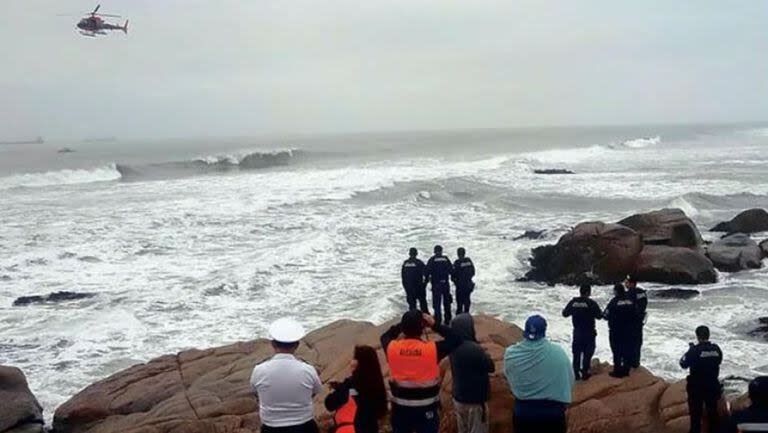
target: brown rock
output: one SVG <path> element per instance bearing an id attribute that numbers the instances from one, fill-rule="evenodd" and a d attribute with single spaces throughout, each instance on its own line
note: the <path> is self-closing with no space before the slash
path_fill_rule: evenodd
<path id="1" fill-rule="evenodd" d="M 749 237 L 749 235 L 741 233 L 735 233 L 726 236 L 716 241 L 707 248 L 707 254 L 710 259 L 718 270 L 725 272 L 735 272 L 747 269 L 756 269 L 762 267 L 763 252 L 756 242 Z"/>
<path id="2" fill-rule="evenodd" d="M 622 225 L 597 222 L 586 222 L 579 224 L 560 238 L 557 244 L 535 248 L 530 261 L 533 269 L 526 275 L 526 279 L 550 283 L 576 284 L 596 281 L 611 282 L 620 280 L 632 270 L 643 246 L 639 235 L 633 230 Z"/>
<path id="3" fill-rule="evenodd" d="M 159 358 L 127 369 L 88 387 L 56 410 L 54 424 L 57 433 L 100 433 L 113 432 L 136 433 L 257 433 L 259 424 L 257 401 L 251 394 L 248 381 L 253 366 L 272 355 L 268 341 L 256 340 L 207 350 L 192 350 Z M 594 364 L 595 375 L 589 381 L 577 384 L 568 416 L 569 433 L 683 433 L 688 430 L 684 388 L 679 384 L 670 385 L 641 368 L 625 379 L 614 379 L 607 375 L 611 366 Z M 311 333 L 303 340 L 298 355 L 316 366 L 324 382 L 344 379 L 355 344 L 368 344 L 380 349 L 377 339 L 389 324 L 378 326 L 362 322 L 338 321 Z M 511 417 L 514 401 L 502 372 L 504 348 L 522 339 L 521 329 L 489 316 L 475 316 L 476 336 L 495 362 L 497 372 L 491 376 L 491 398 L 489 404 L 491 433 L 512 432 Z M 454 433 L 456 429 L 451 394 L 452 381 L 448 361 L 444 360 L 441 369 L 444 375 L 441 393 L 441 433 Z M 324 433 L 330 430 L 330 415 L 322 409 L 323 394 L 316 399 L 317 418 Z M 389 431 L 388 423 L 382 422 L 383 431 Z"/>
<path id="4" fill-rule="evenodd" d="M 708 284 L 716 282 L 717 276 L 712 262 L 698 251 L 686 248 L 655 245 L 646 245 L 640 254 L 634 274 L 641 281 L 648 281 L 669 284 Z"/>
<path id="5" fill-rule="evenodd" d="M 703 243 L 702 238 L 698 229 L 691 219 L 680 209 L 664 209 L 655 211 L 633 215 L 617 223 L 631 228 L 640 234 L 646 244 L 680 247 L 697 248 Z"/>
<path id="6" fill-rule="evenodd" d="M 0 432 L 12 431 L 41 432 L 43 424 L 42 407 L 30 390 L 26 378 L 20 369 L 13 367 L 0 365 Z"/>
<path id="7" fill-rule="evenodd" d="M 721 222 L 710 230 L 714 231 L 732 233 L 755 233 L 764 231 L 768 231 L 768 213 L 766 210 L 758 208 L 754 208 L 742 212 L 728 222 Z"/>

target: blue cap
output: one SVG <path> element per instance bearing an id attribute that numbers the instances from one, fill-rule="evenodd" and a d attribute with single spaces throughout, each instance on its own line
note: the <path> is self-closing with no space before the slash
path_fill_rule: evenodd
<path id="1" fill-rule="evenodd" d="M 545 337 L 547 325 L 546 320 L 542 316 L 538 315 L 533 315 L 526 320 L 524 332 L 524 337 L 527 339 L 532 341 L 541 339 L 541 338 Z"/>

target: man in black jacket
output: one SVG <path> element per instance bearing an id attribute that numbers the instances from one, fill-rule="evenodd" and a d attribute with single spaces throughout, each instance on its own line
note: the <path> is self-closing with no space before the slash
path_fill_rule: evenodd
<path id="1" fill-rule="evenodd" d="M 751 403 L 749 407 L 735 412 L 731 415 L 724 433 L 740 433 L 763 432 L 768 432 L 768 376 L 759 376 L 752 380 L 749 385 L 748 391 L 749 399 Z"/>
<path id="2" fill-rule="evenodd" d="M 475 274 L 475 268 L 471 259 L 466 256 L 466 251 L 463 247 L 457 249 L 458 258 L 453 264 L 453 272 L 452 277 L 456 290 L 456 295 L 457 307 L 456 314 L 469 313 L 469 310 L 471 302 L 470 298 L 475 285 L 473 281 Z"/>
<path id="3" fill-rule="evenodd" d="M 417 258 L 418 252 L 416 248 L 410 248 L 409 253 L 409 258 L 404 261 L 401 270 L 401 278 L 403 287 L 406 293 L 406 297 L 409 308 L 409 310 L 413 310 L 417 308 L 417 301 L 422 312 L 429 314 L 426 297 L 425 266 L 424 262 Z"/>
<path id="4" fill-rule="evenodd" d="M 572 299 L 561 312 L 564 317 L 572 317 L 573 331 L 572 349 L 573 357 L 573 367 L 576 380 L 587 380 L 590 376 L 591 361 L 596 348 L 596 337 L 597 333 L 595 325 L 595 321 L 602 318 L 602 310 L 594 300 L 590 299 L 591 291 L 591 286 L 587 284 L 580 286 L 580 296 Z"/>
<path id="5" fill-rule="evenodd" d="M 701 433 L 701 420 L 704 409 L 706 407 L 709 431 L 717 431 L 715 427 L 718 421 L 717 404 L 723 391 L 719 380 L 719 372 L 723 357 L 721 349 L 717 345 L 710 342 L 710 329 L 705 326 L 700 326 L 695 330 L 698 344 L 690 343 L 689 349 L 680 360 L 680 366 L 684 369 L 690 369 L 686 386 L 690 419 L 690 433 Z"/>
<path id="6" fill-rule="evenodd" d="M 453 382 L 452 392 L 458 428 L 458 433 L 485 433 L 489 430 L 487 402 L 489 398 L 490 383 L 489 374 L 495 371 L 495 364 L 485 350 L 477 343 L 473 319 L 469 314 L 458 314 L 451 323 L 451 330 L 464 341 L 451 353 L 450 358 Z"/>
<path id="7" fill-rule="evenodd" d="M 453 270 L 452 264 L 449 258 L 443 255 L 443 247 L 437 244 L 434 248 L 434 254 L 428 261 L 425 270 L 425 274 L 426 282 L 431 283 L 432 291 L 432 301 L 435 321 L 439 324 L 444 323 L 449 325 L 452 315 L 451 309 L 452 299 L 450 291 L 450 280 Z M 442 321 L 443 317 L 443 307 L 445 311 L 445 322 Z"/>
<path id="8" fill-rule="evenodd" d="M 613 371 L 609 374 L 613 377 L 619 378 L 628 376 L 631 365 L 633 331 L 638 319 L 638 312 L 634 300 L 629 297 L 623 284 L 618 283 L 614 285 L 614 296 L 606 307 L 603 316 L 608 322 L 609 330 L 609 339 L 610 345 L 613 355 Z"/>
<path id="9" fill-rule="evenodd" d="M 631 351 L 629 363 L 631 368 L 640 368 L 641 352 L 643 341 L 643 330 L 645 323 L 648 300 L 646 291 L 644 289 L 637 287 L 637 281 L 635 277 L 630 275 L 626 280 L 627 295 L 633 300 L 638 311 L 637 319 L 632 329 L 631 344 Z"/>

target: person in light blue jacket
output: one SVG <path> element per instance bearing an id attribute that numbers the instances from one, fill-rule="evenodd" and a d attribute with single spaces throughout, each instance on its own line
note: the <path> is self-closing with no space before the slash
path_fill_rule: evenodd
<path id="1" fill-rule="evenodd" d="M 575 379 L 570 360 L 562 347 L 546 339 L 547 322 L 542 316 L 534 315 L 527 319 L 524 332 L 524 340 L 507 348 L 504 355 L 504 373 L 515 399 L 513 418 L 514 432 L 519 433 L 537 433 L 541 432 L 566 433 L 567 427 L 565 412 L 572 399 L 572 391 Z"/>

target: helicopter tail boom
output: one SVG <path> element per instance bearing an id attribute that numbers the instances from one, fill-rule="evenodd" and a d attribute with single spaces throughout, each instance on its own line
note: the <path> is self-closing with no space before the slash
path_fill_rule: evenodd
<path id="1" fill-rule="evenodd" d="M 128 31 L 128 25 L 129 21 L 127 19 L 121 29 L 126 35 Z"/>

